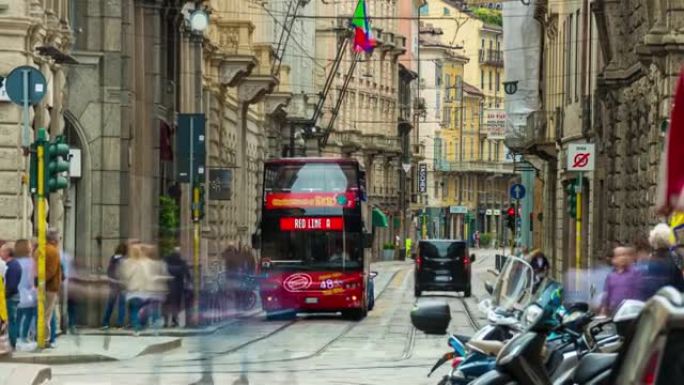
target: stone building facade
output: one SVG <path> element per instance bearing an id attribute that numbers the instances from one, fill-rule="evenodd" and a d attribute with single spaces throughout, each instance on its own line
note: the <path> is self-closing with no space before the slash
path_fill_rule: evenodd
<path id="1" fill-rule="evenodd" d="M 0 54 L 0 76 L 5 77 L 16 67 L 24 65 L 32 66 L 42 72 L 47 82 L 46 95 L 42 101 L 30 108 L 29 125 L 29 139 L 33 142 L 35 129 L 46 128 L 51 137 L 65 133 L 64 113 L 68 89 L 66 84 L 67 58 L 65 53 L 69 51 L 72 41 L 70 22 L 71 1 L 65 0 L 52 1 L 10 1 L 0 12 L 0 44 L 3 48 Z M 10 101 L 3 86 L 0 95 L 0 187 L 0 239 L 32 238 L 35 225 L 32 200 L 28 189 L 29 153 L 23 142 L 23 120 L 21 107 Z M 49 224 L 62 228 L 66 219 L 65 212 L 69 203 L 64 200 L 62 193 L 51 194 L 49 205 L 50 209 Z M 67 239 L 69 247 L 73 239 Z"/>
<path id="2" fill-rule="evenodd" d="M 638 236 L 647 236 L 649 227 L 660 221 L 654 210 L 659 165 L 674 92 L 684 57 L 684 1 L 639 1 L 631 0 L 618 3 L 601 0 L 594 3 L 593 9 L 596 19 L 600 49 L 605 61 L 598 75 L 596 112 L 590 134 L 596 141 L 600 156 L 593 204 L 597 217 L 593 229 L 600 244 L 609 241 L 631 241 Z"/>

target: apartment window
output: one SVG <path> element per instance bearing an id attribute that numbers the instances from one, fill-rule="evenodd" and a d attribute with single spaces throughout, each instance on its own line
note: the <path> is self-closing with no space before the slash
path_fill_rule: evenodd
<path id="1" fill-rule="evenodd" d="M 475 141 L 473 137 L 471 135 L 470 140 L 470 158 L 471 160 L 475 159 Z"/>
<path id="2" fill-rule="evenodd" d="M 489 85 L 488 87 L 490 91 L 494 88 L 492 86 L 493 82 L 493 79 L 492 72 L 490 69 L 489 74 Z"/>
<path id="3" fill-rule="evenodd" d="M 442 194 L 444 198 L 448 197 L 449 193 L 449 182 L 448 180 L 444 180 L 442 183 Z"/>
<path id="4" fill-rule="evenodd" d="M 443 10 L 443 15 L 446 15 L 444 16 L 450 15 L 450 10 L 446 7 L 444 7 Z"/>
<path id="5" fill-rule="evenodd" d="M 484 70 L 481 70 L 481 89 L 483 89 L 483 91 L 485 87 L 484 85 L 485 81 L 485 77 Z"/>
<path id="6" fill-rule="evenodd" d="M 444 106 L 443 109 L 443 121 L 445 128 L 450 128 L 451 126 L 451 118 L 450 109 L 448 106 Z"/>
<path id="7" fill-rule="evenodd" d="M 492 142 L 491 140 L 487 140 L 487 147 L 488 157 L 488 161 L 492 161 Z"/>
<path id="8" fill-rule="evenodd" d="M 500 90 L 500 74 L 497 70 L 496 75 L 496 91 L 499 92 Z M 497 106 L 498 108 L 498 105 Z"/>
<path id="9" fill-rule="evenodd" d="M 428 15 L 429 13 L 429 8 L 427 4 L 426 4 L 419 8 L 420 15 Z"/>
<path id="10" fill-rule="evenodd" d="M 484 49 L 485 47 L 485 41 L 484 37 L 481 41 L 481 48 Z"/>

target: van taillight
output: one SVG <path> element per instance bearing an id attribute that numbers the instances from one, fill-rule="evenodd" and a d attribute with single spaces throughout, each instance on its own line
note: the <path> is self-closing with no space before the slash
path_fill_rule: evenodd
<path id="1" fill-rule="evenodd" d="M 466 266 L 470 264 L 471 261 L 470 260 L 469 256 L 466 254 L 464 258 L 464 262 L 463 262 Z"/>
<path id="2" fill-rule="evenodd" d="M 419 254 L 416 258 L 415 263 L 416 261 L 416 268 L 417 270 L 421 270 L 422 266 L 422 258 Z"/>

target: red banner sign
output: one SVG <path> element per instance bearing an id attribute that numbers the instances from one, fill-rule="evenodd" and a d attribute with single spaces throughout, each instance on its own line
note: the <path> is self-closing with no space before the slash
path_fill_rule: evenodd
<path id="1" fill-rule="evenodd" d="M 288 217 L 280 219 L 280 227 L 281 231 L 299 231 L 328 230 L 339 231 L 343 230 L 344 224 L 342 217 Z"/>
<path id="2" fill-rule="evenodd" d="M 266 209 L 304 208 L 354 208 L 356 203 L 354 191 L 344 193 L 267 193 L 265 199 Z"/>

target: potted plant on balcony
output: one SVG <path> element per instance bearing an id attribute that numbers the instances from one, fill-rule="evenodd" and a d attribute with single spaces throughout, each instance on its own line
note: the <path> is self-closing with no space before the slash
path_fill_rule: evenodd
<path id="1" fill-rule="evenodd" d="M 388 242 L 383 245 L 383 260 L 388 261 L 395 259 L 394 258 L 395 246 L 392 242 Z"/>

